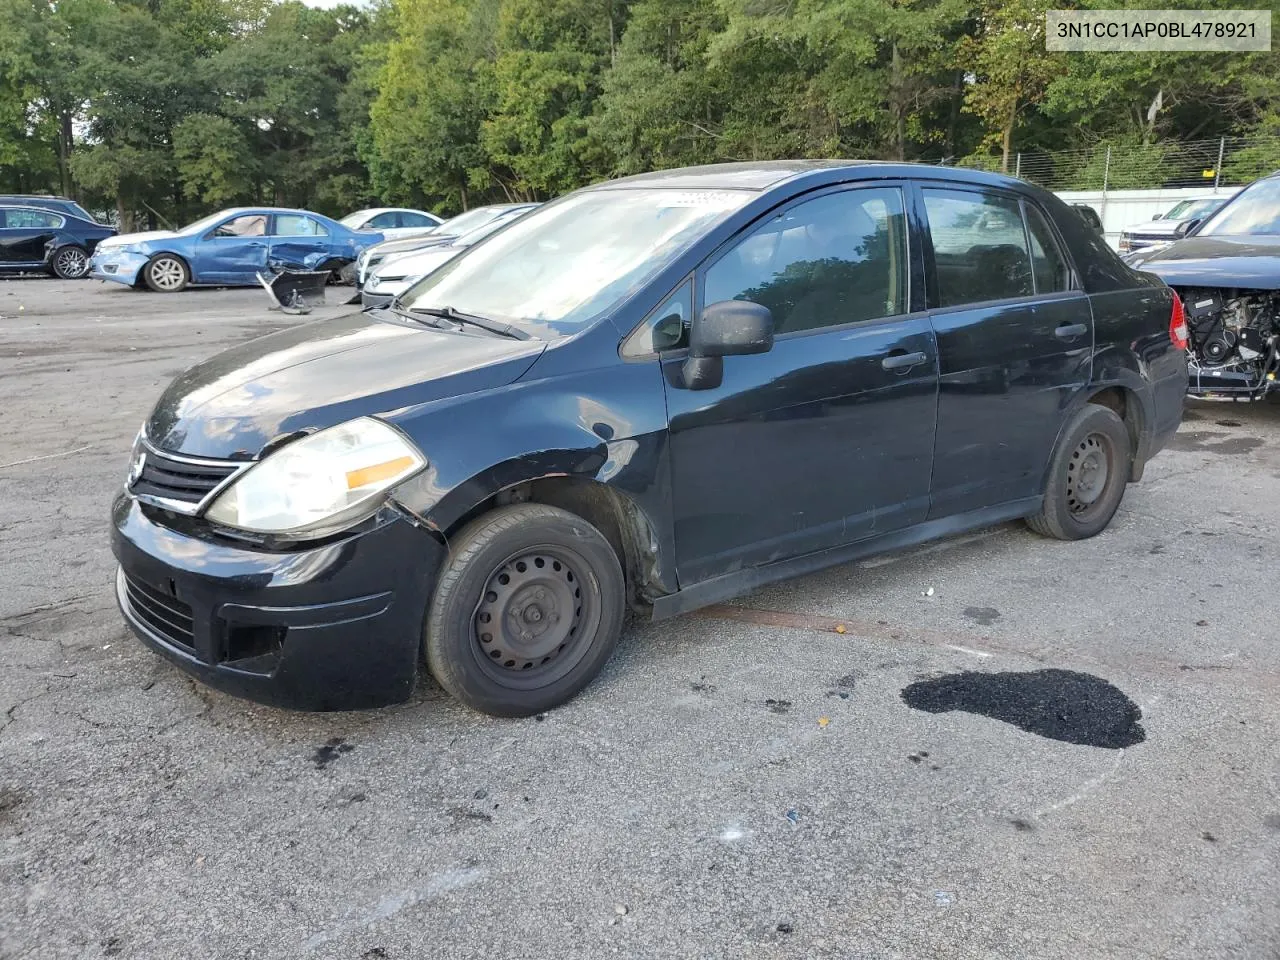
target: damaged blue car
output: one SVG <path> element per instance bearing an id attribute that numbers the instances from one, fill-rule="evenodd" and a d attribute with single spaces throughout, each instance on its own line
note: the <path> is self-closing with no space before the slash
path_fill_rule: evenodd
<path id="1" fill-rule="evenodd" d="M 352 261 L 366 247 L 383 239 L 379 232 L 354 231 L 327 217 L 305 210 L 274 208 L 232 208 L 203 218 L 177 231 L 153 231 L 120 235 L 99 243 L 89 264 L 91 277 L 164 293 L 178 292 L 190 285 L 240 286 L 257 285 L 259 273 L 274 273 L 286 268 L 337 271 Z"/>

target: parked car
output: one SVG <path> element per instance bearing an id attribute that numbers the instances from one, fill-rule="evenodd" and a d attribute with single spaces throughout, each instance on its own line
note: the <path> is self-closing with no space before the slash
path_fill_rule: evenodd
<path id="1" fill-rule="evenodd" d="M 1228 198 L 1221 196 L 1209 196 L 1180 201 L 1164 214 L 1156 216 L 1150 221 L 1125 227 L 1120 234 L 1119 249 L 1122 254 L 1139 250 L 1157 244 L 1172 242 L 1179 225 L 1185 222 L 1206 218 L 1224 204 Z"/>
<path id="2" fill-rule="evenodd" d="M 1100 233 L 1104 232 L 1104 228 L 1100 216 L 1094 208 L 1084 203 L 1072 203 L 1070 205 L 1084 221 L 1089 227 Z"/>
<path id="3" fill-rule="evenodd" d="M 447 242 L 437 243 L 414 249 L 388 253 L 374 269 L 368 273 L 361 291 L 361 301 L 364 307 L 384 306 L 402 294 L 415 283 L 481 240 L 524 215 L 536 205 L 511 207 L 481 226 L 457 237 L 448 238 Z"/>
<path id="4" fill-rule="evenodd" d="M 82 220 L 89 223 L 98 223 L 95 217 L 79 204 L 73 200 L 64 197 L 45 195 L 31 195 L 12 194 L 8 195 L 0 195 L 0 206 L 22 206 L 46 209 Z"/>
<path id="5" fill-rule="evenodd" d="M 1256 181 L 1205 218 L 1183 219 L 1178 225 L 1173 243 L 1149 247 L 1126 256 L 1126 262 L 1161 278 L 1177 292 L 1185 304 L 1189 331 L 1190 374 L 1189 391 L 1194 397 L 1256 401 L 1276 390 L 1280 364 L 1280 173 Z"/>
<path id="6" fill-rule="evenodd" d="M 92 277 L 161 292 L 178 292 L 193 284 L 228 286 L 257 284 L 257 273 L 284 267 L 336 271 L 353 260 L 363 248 L 381 240 L 381 234 L 351 230 L 330 218 L 304 210 L 276 208 L 234 208 L 210 215 L 178 231 L 155 231 L 121 235 L 99 245 L 90 263 Z"/>
<path id="7" fill-rule="evenodd" d="M 398 306 L 314 322 L 246 343 L 188 370 L 169 386 L 140 430 L 112 520 L 118 603 L 142 642 L 205 683 L 265 702 L 305 709 L 370 707 L 408 698 L 422 661 L 448 692 L 476 709 L 501 716 L 533 715 L 575 696 L 611 657 L 627 607 L 661 620 L 810 570 L 1023 516 L 1038 533 L 1070 541 L 1106 528 L 1126 489 L 1179 427 L 1187 376 L 1181 304 L 1159 279 L 1130 270 L 1060 199 L 1019 179 L 955 168 L 834 161 L 778 161 L 671 170 L 599 184 L 546 204 L 477 244 L 409 289 Z"/>
<path id="8" fill-rule="evenodd" d="M 0 272 L 21 272 L 44 271 L 63 279 L 78 279 L 87 275 L 89 258 L 100 242 L 115 235 L 115 229 L 52 208 L 4 203 L 0 201 Z"/>
<path id="9" fill-rule="evenodd" d="M 533 203 L 487 205 L 472 209 L 446 221 L 428 234 L 408 237 L 390 238 L 368 248 L 357 258 L 354 281 L 358 292 L 362 290 L 370 271 L 377 267 L 386 257 L 431 246 L 449 244 L 462 235 L 467 234 L 500 217 L 507 217 L 527 211 L 537 205 Z"/>
<path id="10" fill-rule="evenodd" d="M 430 212 L 403 208 L 384 208 L 362 209 L 343 217 L 339 222 L 351 230 L 379 232 L 384 237 L 419 235 L 432 231 L 443 222 L 442 218 Z"/>

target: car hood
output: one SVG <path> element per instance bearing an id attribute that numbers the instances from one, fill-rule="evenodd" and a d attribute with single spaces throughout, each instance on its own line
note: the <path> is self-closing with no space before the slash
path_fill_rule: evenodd
<path id="1" fill-rule="evenodd" d="M 1280 236 L 1196 236 L 1180 240 L 1152 251 L 1150 255 L 1133 261 L 1134 266 L 1157 275 L 1168 284 L 1178 286 L 1232 287 L 1254 289 L 1280 289 Z"/>
<path id="2" fill-rule="evenodd" d="M 1173 237 L 1174 232 L 1181 220 L 1156 220 L 1130 225 L 1123 228 L 1123 232 L 1133 235 L 1140 235 L 1146 237 Z"/>
<path id="3" fill-rule="evenodd" d="M 451 333 L 417 325 L 375 319 L 372 315 L 357 313 L 295 327 L 235 347 L 185 371 L 165 391 L 144 428 L 151 443 L 164 450 L 200 457 L 245 459 L 258 456 L 267 443 L 282 437 L 335 425 L 358 416 L 384 414 L 410 406 L 505 385 L 521 377 L 546 347 L 546 341 L 518 341 L 488 335 Z"/>
<path id="4" fill-rule="evenodd" d="M 166 230 L 158 230 L 123 234 L 119 234 L 100 244 L 100 247 L 120 246 L 160 239 L 171 238 L 178 236 L 177 232 Z"/>
<path id="5" fill-rule="evenodd" d="M 464 248 L 455 246 L 443 246 L 416 252 L 389 257 L 373 271 L 373 276 L 379 279 L 401 277 L 422 277 L 433 271 L 446 262 L 460 254 Z"/>

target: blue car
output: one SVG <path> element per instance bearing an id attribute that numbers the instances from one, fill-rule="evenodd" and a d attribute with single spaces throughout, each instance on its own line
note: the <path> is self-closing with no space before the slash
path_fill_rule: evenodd
<path id="1" fill-rule="evenodd" d="M 381 233 L 352 230 L 327 217 L 304 210 L 273 208 L 233 208 L 203 218 L 178 231 L 154 231 L 121 235 L 99 243 L 90 263 L 90 276 L 159 292 L 178 292 L 190 285 L 240 286 L 257 284 L 257 274 L 287 267 L 314 270 L 337 270 L 355 259 L 362 249 L 383 239 Z"/>

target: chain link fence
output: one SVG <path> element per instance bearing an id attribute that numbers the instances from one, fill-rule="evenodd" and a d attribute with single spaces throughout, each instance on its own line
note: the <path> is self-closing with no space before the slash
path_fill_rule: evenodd
<path id="1" fill-rule="evenodd" d="M 1086 148 L 1046 152 L 1020 152 L 1010 158 L 1009 173 L 1054 191 L 1145 189 L 1240 186 L 1280 170 L 1280 137 L 1229 137 L 1204 140 L 1158 142 L 1150 144 L 1102 144 Z M 971 156 L 954 161 L 957 166 L 994 171 L 1000 171 L 1000 156 Z"/>

